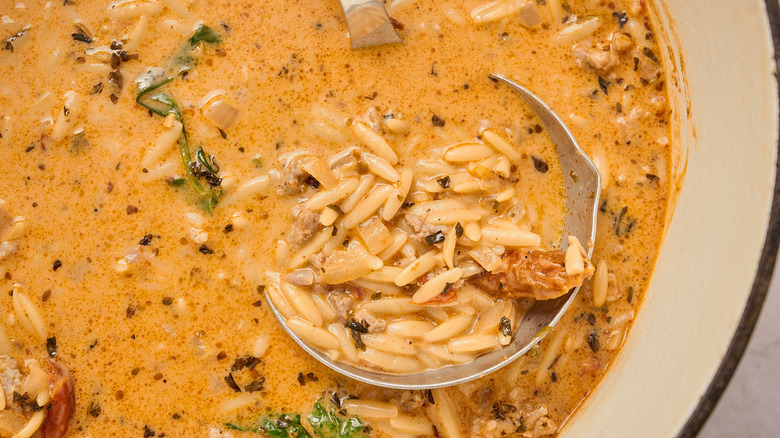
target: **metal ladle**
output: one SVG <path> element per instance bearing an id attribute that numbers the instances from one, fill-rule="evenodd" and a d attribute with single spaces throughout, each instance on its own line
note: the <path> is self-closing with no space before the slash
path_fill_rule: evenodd
<path id="1" fill-rule="evenodd" d="M 272 300 L 266 295 L 267 300 L 276 317 L 287 332 L 303 349 L 326 366 L 348 377 L 370 384 L 383 387 L 409 390 L 439 388 L 464 383 L 487 375 L 507 365 L 524 354 L 539 342 L 561 318 L 577 294 L 579 286 L 563 296 L 552 300 L 537 301 L 518 324 L 510 344 L 502 348 L 485 354 L 466 364 L 448 366 L 438 369 L 405 375 L 371 371 L 334 361 L 325 353 L 305 343 L 287 327 L 285 319 L 274 306 Z M 575 235 L 587 248 L 588 257 L 592 256 L 592 246 L 587 243 L 595 241 L 596 224 L 601 186 L 600 176 L 594 164 L 579 146 L 572 134 L 558 115 L 553 112 L 550 107 L 528 89 L 499 75 L 489 75 L 492 79 L 506 84 L 517 92 L 540 118 L 557 150 L 563 174 L 566 209 L 562 236 Z M 562 250 L 568 246 L 567 239 L 563 239 Z"/>
<path id="2" fill-rule="evenodd" d="M 396 31 L 381 0 L 339 0 L 343 10 L 349 31 L 352 49 L 384 44 L 401 43 L 402 40 Z"/>

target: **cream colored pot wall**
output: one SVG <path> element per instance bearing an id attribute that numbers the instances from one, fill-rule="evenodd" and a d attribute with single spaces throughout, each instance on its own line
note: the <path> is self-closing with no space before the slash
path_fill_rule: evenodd
<path id="1" fill-rule="evenodd" d="M 682 50 L 697 141 L 688 140 L 689 158 L 687 177 L 647 297 L 622 352 L 607 377 L 568 424 L 562 437 L 673 437 L 678 434 L 707 389 L 728 348 L 744 310 L 755 277 L 766 235 L 775 179 L 778 109 L 772 43 L 764 2 L 757 0 L 669 0 L 666 13 L 673 19 L 679 40 L 670 42 Z M 684 114 L 685 102 L 681 99 L 676 108 Z"/>

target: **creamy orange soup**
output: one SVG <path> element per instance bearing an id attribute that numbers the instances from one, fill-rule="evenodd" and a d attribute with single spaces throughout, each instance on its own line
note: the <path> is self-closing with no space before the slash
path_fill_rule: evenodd
<path id="1" fill-rule="evenodd" d="M 0 301 L 1 436 L 204 436 L 443 437 L 554 436 L 599 381 L 620 348 L 642 301 L 663 234 L 671 188 L 670 119 L 666 79 L 646 1 L 474 0 L 393 0 L 385 4 L 404 43 L 354 50 L 337 1 L 79 1 L 0 0 L 0 145 L 5 164 L 0 193 L 0 283 L 8 293 Z M 512 297 L 468 281 L 501 272 L 519 251 L 554 251 L 561 248 L 564 207 L 561 166 L 540 121 L 514 92 L 487 77 L 498 73 L 532 89 L 560 115 L 601 172 L 603 181 L 594 254 L 575 281 L 584 285 L 562 321 L 529 353 L 496 373 L 457 387 L 424 391 L 389 390 L 365 385 L 338 375 L 307 355 L 284 331 L 269 307 L 265 292 L 279 294 L 279 277 L 311 300 L 314 325 L 331 337 L 320 347 L 334 358 L 371 369 L 407 373 L 461 363 L 506 342 L 518 316 L 540 296 Z M 347 220 L 346 197 L 317 208 L 308 233 L 301 238 L 296 208 L 345 179 L 371 175 L 367 188 L 387 187 L 370 229 L 363 216 Z M 344 221 L 355 221 L 353 234 L 328 250 L 341 254 L 360 245 L 361 277 L 327 277 L 325 256 L 293 266 L 292 260 L 322 229 L 337 234 Z M 414 228 L 407 214 L 426 201 L 460 200 L 464 219 L 441 219 L 428 234 Z M 432 248 L 436 259 L 425 275 L 396 283 L 396 276 Z M 405 316 L 370 305 L 389 298 L 428 306 Z M 413 296 L 438 274 L 458 269 L 440 295 Z M 378 136 L 397 156 L 398 179 L 371 156 L 394 161 L 366 140 Z M 444 336 L 416 335 L 464 314 L 464 328 Z M 480 317 L 498 302 L 508 321 L 477 330 Z M 447 153 L 462 144 L 478 145 L 482 152 L 461 163 Z M 288 181 L 290 157 L 302 155 L 315 160 Z M 355 146 L 354 168 L 337 170 L 338 153 Z M 472 335 L 487 343 L 465 348 L 457 340 Z M 349 298 L 348 307 L 338 309 L 333 293 Z M 447 235 L 460 245 L 447 256 Z M 490 133 L 512 148 L 502 152 Z M 508 243 L 496 235 L 530 238 Z M 395 369 L 382 360 L 404 358 Z"/>

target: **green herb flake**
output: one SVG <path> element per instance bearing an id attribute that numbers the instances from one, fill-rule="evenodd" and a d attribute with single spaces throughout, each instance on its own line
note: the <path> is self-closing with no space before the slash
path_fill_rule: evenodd
<path id="1" fill-rule="evenodd" d="M 288 435 L 286 428 L 278 427 L 275 422 L 268 418 L 263 420 L 263 424 L 261 427 L 261 429 L 264 433 L 273 438 L 289 438 L 289 433 Z"/>
<path id="2" fill-rule="evenodd" d="M 362 438 L 366 436 L 364 432 L 364 425 L 358 417 L 353 417 L 345 419 L 340 418 L 332 407 L 329 414 L 322 405 L 319 399 L 314 405 L 311 413 L 308 417 L 309 422 L 312 426 L 316 435 L 322 438 Z"/>
<path id="3" fill-rule="evenodd" d="M 255 167 L 260 168 L 263 166 L 263 162 L 261 157 L 259 155 L 252 158 L 252 162 Z"/>
<path id="4" fill-rule="evenodd" d="M 245 432 L 250 431 L 250 429 L 245 427 L 242 427 L 232 423 L 224 423 L 224 425 L 227 429 L 240 431 Z"/>
<path id="5" fill-rule="evenodd" d="M 185 184 L 186 180 L 185 179 L 180 177 L 175 177 L 177 178 L 173 178 L 168 181 L 168 184 L 174 187 L 179 187 Z"/>
<path id="6" fill-rule="evenodd" d="M 310 433 L 303 427 L 300 421 L 300 415 L 296 415 L 291 418 L 286 414 L 283 414 L 273 421 L 269 418 L 263 419 L 262 431 L 274 438 L 286 438 L 291 436 L 295 438 L 312 438 Z"/>
<path id="7" fill-rule="evenodd" d="M 219 200 L 217 195 L 212 192 L 212 195 L 201 201 L 200 205 L 203 210 L 208 213 L 213 213 L 213 212 L 217 205 Z"/>
<path id="8" fill-rule="evenodd" d="M 257 422 L 257 426 L 243 426 L 228 422 L 224 423 L 227 429 L 264 435 L 273 438 L 368 438 L 365 424 L 357 417 L 345 418 L 338 414 L 332 406 L 329 411 L 322 405 L 321 398 L 314 403 L 311 412 L 307 418 L 313 432 L 312 434 L 302 423 L 300 414 L 278 414 L 268 416 Z"/>

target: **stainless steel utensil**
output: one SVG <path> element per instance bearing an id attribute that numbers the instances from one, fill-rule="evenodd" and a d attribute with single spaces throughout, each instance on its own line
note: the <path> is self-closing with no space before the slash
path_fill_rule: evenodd
<path id="1" fill-rule="evenodd" d="M 415 374 L 403 375 L 371 371 L 334 361 L 325 353 L 305 343 L 286 326 L 285 319 L 274 306 L 271 300 L 267 300 L 277 318 L 290 336 L 307 352 L 328 367 L 346 376 L 369 384 L 396 389 L 424 389 L 445 387 L 467 382 L 482 377 L 507 365 L 525 353 L 535 345 L 550 331 L 545 328 L 555 326 L 575 297 L 579 287 L 565 295 L 553 300 L 537 301 L 518 324 L 511 343 L 500 349 L 481 356 L 468 364 L 448 366 Z M 545 103 L 528 89 L 499 75 L 489 75 L 493 79 L 506 84 L 517 92 L 540 118 L 557 150 L 562 169 L 566 196 L 566 211 L 562 236 L 574 235 L 584 244 L 595 241 L 596 223 L 601 185 L 600 176 L 594 164 L 579 146 L 572 134 L 557 114 Z M 588 245 L 588 256 L 592 256 L 592 245 Z M 565 238 L 561 247 L 565 250 L 568 244 Z"/>
<path id="2" fill-rule="evenodd" d="M 399 43 L 403 41 L 396 31 L 381 0 L 339 0 L 345 16 L 350 35 L 351 43 L 353 49 L 385 44 Z"/>

